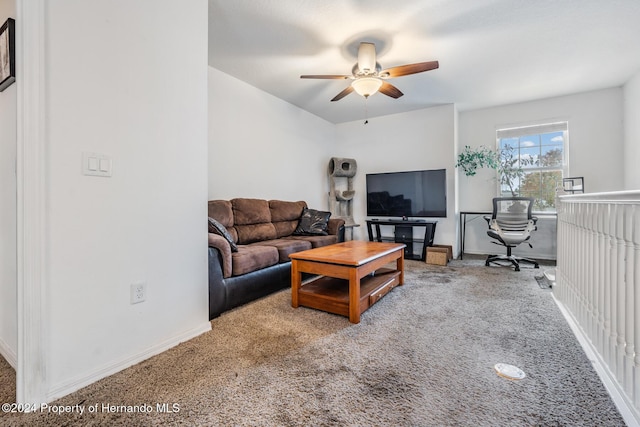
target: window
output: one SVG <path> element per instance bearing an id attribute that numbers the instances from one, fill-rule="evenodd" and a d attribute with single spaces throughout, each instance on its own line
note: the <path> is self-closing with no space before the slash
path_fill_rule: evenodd
<path id="1" fill-rule="evenodd" d="M 498 172 L 499 192 L 501 196 L 519 196 L 535 198 L 534 211 L 555 211 L 555 204 L 556 188 L 562 185 L 562 178 L 566 175 L 567 167 L 567 161 L 566 150 L 568 138 L 568 122 L 561 122 L 540 125 L 497 130 L 497 142 L 500 159 L 500 165 Z"/>

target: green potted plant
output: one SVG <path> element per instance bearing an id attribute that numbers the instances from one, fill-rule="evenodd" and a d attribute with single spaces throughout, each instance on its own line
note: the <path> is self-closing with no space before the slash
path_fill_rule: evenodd
<path id="1" fill-rule="evenodd" d="M 475 176 L 477 169 L 485 167 L 494 169 L 498 169 L 499 156 L 497 151 L 489 149 L 487 146 L 482 145 L 477 148 L 471 148 L 468 144 L 458 156 L 458 160 L 454 167 L 461 167 L 466 176 Z"/>
<path id="2" fill-rule="evenodd" d="M 483 145 L 476 148 L 465 146 L 462 152 L 458 156 L 458 160 L 454 167 L 461 167 L 466 176 L 473 176 L 477 174 L 477 169 L 485 167 L 498 170 L 500 184 L 506 184 L 513 196 L 517 195 L 517 182 L 525 177 L 525 172 L 522 167 L 534 164 L 536 161 L 530 158 L 524 157 L 519 157 L 514 147 L 507 145 L 501 150 L 493 150 Z"/>

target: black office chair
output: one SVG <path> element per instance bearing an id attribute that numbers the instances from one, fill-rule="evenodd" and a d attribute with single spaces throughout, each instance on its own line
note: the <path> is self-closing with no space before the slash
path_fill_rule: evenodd
<path id="1" fill-rule="evenodd" d="M 520 244 L 529 240 L 533 231 L 537 230 L 537 217 L 532 215 L 532 208 L 535 199 L 524 197 L 498 197 L 493 199 L 493 211 L 491 216 L 485 216 L 489 226 L 487 233 L 492 238 L 498 240 L 492 242 L 506 247 L 507 251 L 507 255 L 489 255 L 484 265 L 488 266 L 492 263 L 503 266 L 502 262 L 508 262 L 514 266 L 516 271 L 520 271 L 520 263 L 523 262 L 533 264 L 535 268 L 539 268 L 539 264 L 535 260 L 513 256 L 512 249 Z"/>

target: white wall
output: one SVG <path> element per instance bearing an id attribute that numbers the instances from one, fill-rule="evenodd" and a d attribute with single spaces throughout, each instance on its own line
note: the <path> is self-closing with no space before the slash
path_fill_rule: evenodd
<path id="1" fill-rule="evenodd" d="M 365 125 L 363 120 L 345 123 L 336 125 L 336 144 L 333 156 L 339 157 L 354 158 L 357 162 L 358 169 L 354 181 L 355 196 L 354 201 L 354 221 L 362 225 L 353 232 L 355 237 L 362 240 L 368 239 L 366 227 L 366 173 L 389 172 L 445 168 L 447 172 L 447 219 L 438 219 L 434 242 L 456 246 L 455 186 L 454 171 L 455 155 L 455 109 L 453 104 L 442 106 L 369 119 L 369 123 Z M 420 237 L 417 233 L 424 233 L 424 229 L 416 229 L 413 236 Z M 392 235 L 393 230 L 389 228 L 384 235 Z"/>
<path id="2" fill-rule="evenodd" d="M 584 176 L 587 192 L 616 191 L 622 189 L 623 179 L 622 162 L 623 158 L 622 103 L 622 92 L 620 88 L 608 89 L 530 102 L 464 112 L 460 113 L 459 143 L 460 149 L 466 145 L 474 147 L 484 145 L 495 148 L 496 140 L 495 132 L 498 128 L 544 122 L 551 120 L 567 120 L 569 124 L 569 175 L 574 176 Z M 460 198 L 461 210 L 486 209 L 491 208 L 491 198 L 496 196 L 495 171 L 483 169 L 475 177 L 467 177 L 461 172 Z"/>
<path id="3" fill-rule="evenodd" d="M 637 119 L 640 117 L 640 71 L 624 85 L 624 165 L 624 190 L 636 190 L 640 189 L 640 169 L 638 166 L 640 163 L 640 120 Z"/>
<path id="4" fill-rule="evenodd" d="M 327 166 L 332 155 L 335 133 L 334 125 L 216 69 L 209 67 L 209 199 L 229 199 L 239 197 L 290 200 L 305 200 L 310 207 L 318 209 L 328 209 L 328 189 Z"/>
<path id="5" fill-rule="evenodd" d="M 48 350 L 45 355 L 48 400 L 58 397 L 210 329 L 208 318 L 207 270 L 205 221 L 207 196 L 207 1 L 103 0 L 60 0 L 46 4 L 47 128 L 46 193 L 47 207 L 44 218 L 47 224 L 47 281 L 46 321 Z M 109 178 L 85 176 L 81 173 L 82 152 L 98 152 L 113 158 L 113 176 Z M 130 283 L 147 281 L 147 301 L 130 305 Z"/>
<path id="6" fill-rule="evenodd" d="M 16 369 L 17 343 L 17 283 L 16 260 L 16 145 L 17 125 L 16 121 L 17 107 L 17 83 L 13 84 L 0 93 L 0 354 Z M 0 0 L 0 26 L 4 23 L 9 16 L 15 19 L 15 0 Z"/>
<path id="7" fill-rule="evenodd" d="M 569 124 L 569 175 L 584 177 L 586 191 L 591 192 L 617 191 L 624 188 L 623 131 L 622 117 L 623 113 L 622 88 L 613 88 L 530 102 L 464 112 L 460 113 L 459 130 L 459 150 L 466 145 L 474 147 L 482 145 L 495 148 L 497 128 L 539 123 L 551 120 L 567 120 Z M 495 171 L 482 168 L 475 177 L 467 177 L 459 170 L 459 202 L 461 211 L 491 211 L 491 199 L 497 195 Z M 532 238 L 533 250 L 525 247 L 513 252 L 520 254 L 555 260 L 555 220 L 540 220 L 538 234 Z M 497 250 L 486 238 L 486 222 L 481 219 L 468 223 L 465 252 L 486 253 Z"/>

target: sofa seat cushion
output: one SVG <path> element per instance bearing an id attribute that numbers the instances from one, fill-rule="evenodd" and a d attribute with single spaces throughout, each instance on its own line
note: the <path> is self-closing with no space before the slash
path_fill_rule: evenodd
<path id="1" fill-rule="evenodd" d="M 300 240 L 310 242 L 313 248 L 321 247 L 333 244 L 338 243 L 338 235 L 329 235 L 325 236 L 321 235 L 314 236 L 290 236 L 286 239 L 296 240 Z"/>
<path id="2" fill-rule="evenodd" d="M 232 253 L 232 276 L 238 276 L 258 270 L 277 264 L 279 259 L 278 249 L 273 246 L 247 245 L 238 245 L 238 252 Z"/>
<path id="3" fill-rule="evenodd" d="M 296 239 L 278 239 L 263 241 L 248 246 L 259 245 L 272 246 L 277 248 L 279 256 L 279 262 L 282 263 L 291 261 L 289 257 L 290 254 L 313 248 L 312 247 L 312 243 L 308 241 Z"/>

